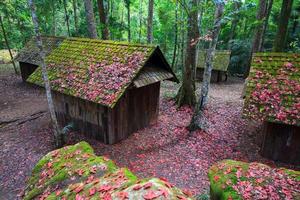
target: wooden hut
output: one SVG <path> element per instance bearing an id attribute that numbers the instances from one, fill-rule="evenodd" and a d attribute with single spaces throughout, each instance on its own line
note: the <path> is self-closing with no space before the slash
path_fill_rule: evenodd
<path id="1" fill-rule="evenodd" d="M 230 57 L 231 51 L 223 50 L 217 50 L 215 53 L 215 54 L 213 62 L 213 68 L 211 76 L 211 82 L 215 82 L 226 81 L 228 76 L 227 72 L 230 60 Z M 201 50 L 199 50 L 197 56 L 198 56 L 197 63 L 196 74 L 196 78 L 197 80 L 202 81 L 205 67 L 205 63 L 207 51 Z"/>
<path id="2" fill-rule="evenodd" d="M 245 116 L 264 122 L 263 133 L 264 136 L 261 151 L 262 155 L 272 159 L 291 163 L 300 164 L 300 80 L 300 54 L 284 53 L 258 53 L 254 55 L 251 66 L 251 71 L 248 80 L 244 110 Z"/>
<path id="3" fill-rule="evenodd" d="M 39 50 L 36 44 L 35 38 L 32 38 L 31 40 L 27 42 L 25 46 L 18 54 L 14 60 L 18 62 L 19 62 L 22 80 L 24 81 L 33 73 L 40 63 L 41 59 L 39 55 Z M 59 46 L 59 45 L 64 39 L 63 37 L 43 36 L 42 35 L 42 40 L 43 46 L 46 56 L 50 54 L 52 50 Z"/>
<path id="4" fill-rule="evenodd" d="M 108 144 L 112 144 L 126 138 L 132 133 L 147 126 L 151 123 L 156 121 L 158 117 L 159 107 L 160 82 L 164 80 L 178 81 L 175 75 L 158 47 L 150 45 L 131 44 L 123 42 L 106 41 L 91 39 L 68 38 L 63 41 L 46 59 L 48 73 L 53 93 L 56 112 L 61 128 L 73 122 L 81 132 Z M 43 86 L 42 73 L 41 68 L 38 68 L 28 77 L 27 82 Z"/>

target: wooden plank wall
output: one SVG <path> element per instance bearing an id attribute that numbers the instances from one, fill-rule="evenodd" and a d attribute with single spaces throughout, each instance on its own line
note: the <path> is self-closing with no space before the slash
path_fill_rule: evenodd
<path id="1" fill-rule="evenodd" d="M 300 127 L 288 125 L 269 122 L 265 122 L 263 129 L 263 140 L 262 144 L 261 153 L 263 156 L 273 160 L 278 161 L 299 165 L 300 165 Z"/>
<path id="2" fill-rule="evenodd" d="M 159 112 L 159 102 L 160 82 L 153 84 L 139 88 L 133 88 L 128 90 L 120 100 L 117 104 L 114 109 L 108 109 L 108 125 L 109 144 L 115 143 L 130 136 L 134 132 L 140 129 L 147 127 L 151 123 L 157 120 Z"/>
<path id="3" fill-rule="evenodd" d="M 62 94 L 57 92 L 53 92 L 53 96 L 55 107 L 56 114 L 61 128 L 62 128 L 72 122 L 75 124 L 77 129 L 82 133 L 83 133 L 89 137 L 94 138 L 108 144 L 107 131 L 107 108 L 98 104 L 73 97 Z"/>
<path id="4" fill-rule="evenodd" d="M 25 82 L 30 75 L 35 71 L 38 66 L 36 65 L 31 64 L 22 62 L 18 63 L 20 64 L 20 68 L 22 80 Z"/>

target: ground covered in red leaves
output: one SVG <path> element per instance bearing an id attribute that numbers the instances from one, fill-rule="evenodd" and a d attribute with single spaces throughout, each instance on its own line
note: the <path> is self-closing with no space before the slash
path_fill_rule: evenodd
<path id="1" fill-rule="evenodd" d="M 213 163 L 225 159 L 235 159 L 245 161 L 259 161 L 273 166 L 277 164 L 262 158 L 258 153 L 261 139 L 259 132 L 259 125 L 246 120 L 241 117 L 243 101 L 240 97 L 243 85 L 243 80 L 231 79 L 226 83 L 218 84 L 212 84 L 208 111 L 209 127 L 208 132 L 198 131 L 190 135 L 186 128 L 191 118 L 192 110 L 188 107 L 177 108 L 174 102 L 168 98 L 176 93 L 178 87 L 171 83 L 165 83 L 162 87 L 162 95 L 160 103 L 160 114 L 157 123 L 135 133 L 127 139 L 115 145 L 105 145 L 100 142 L 86 138 L 82 134 L 72 133 L 69 138 L 68 144 L 73 144 L 83 140 L 89 142 L 93 147 L 97 155 L 104 155 L 114 160 L 121 167 L 126 166 L 141 178 L 150 176 L 163 177 L 179 187 L 190 190 L 194 194 L 207 193 L 209 188 L 207 173 L 209 168 Z M 23 85 L 20 79 L 10 74 L 0 75 L 0 110 L 1 114 L 0 139 L 0 196 L 6 199 L 16 199 L 16 195 L 20 192 L 25 185 L 25 181 L 37 161 L 48 152 L 54 149 L 51 130 L 49 126 L 50 121 L 48 113 L 44 113 L 47 109 L 42 90 Z"/>

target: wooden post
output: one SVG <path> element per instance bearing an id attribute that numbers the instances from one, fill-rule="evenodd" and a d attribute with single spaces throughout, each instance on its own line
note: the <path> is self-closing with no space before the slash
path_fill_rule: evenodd
<path id="1" fill-rule="evenodd" d="M 288 125 L 269 122 L 264 122 L 263 133 L 263 139 L 261 151 L 262 156 L 266 157 L 275 161 L 279 161 L 299 165 L 300 163 L 300 127 Z"/>
<path id="2" fill-rule="evenodd" d="M 0 16 L 0 21 L 2 30 L 6 45 L 8 49 L 11 59 L 11 61 L 13 65 L 15 73 L 16 74 L 18 75 L 18 72 L 15 64 L 13 60 L 13 56 L 10 48 L 9 45 L 8 41 L 4 27 L 2 19 L 2 16 Z"/>

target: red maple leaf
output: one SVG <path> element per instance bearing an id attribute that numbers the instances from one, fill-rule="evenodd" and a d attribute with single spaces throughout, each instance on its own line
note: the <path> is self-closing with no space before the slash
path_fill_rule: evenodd
<path id="1" fill-rule="evenodd" d="M 133 190 L 139 190 L 143 187 L 139 184 L 135 186 L 134 185 Z"/>
<path id="2" fill-rule="evenodd" d="M 146 183 L 143 187 L 145 188 L 143 189 L 148 189 L 152 187 L 153 184 L 150 182 Z"/>
<path id="3" fill-rule="evenodd" d="M 96 193 L 96 189 L 97 188 L 93 187 L 89 189 L 89 195 L 91 196 L 95 194 Z"/>
<path id="4" fill-rule="evenodd" d="M 156 198 L 162 194 L 160 193 L 156 193 L 153 191 L 148 191 L 147 193 L 143 195 L 143 198 L 147 200 L 151 200 Z"/>

